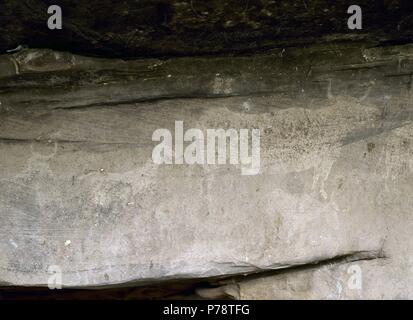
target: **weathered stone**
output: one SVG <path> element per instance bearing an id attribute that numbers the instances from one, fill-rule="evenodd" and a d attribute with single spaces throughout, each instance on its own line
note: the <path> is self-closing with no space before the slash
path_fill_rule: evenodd
<path id="1" fill-rule="evenodd" d="M 413 284 L 411 270 L 411 261 L 403 263 L 401 260 L 396 264 L 386 259 L 383 260 L 359 261 L 349 263 L 318 266 L 311 268 L 284 273 L 276 276 L 264 277 L 255 280 L 242 282 L 238 283 L 238 292 L 237 294 L 240 299 L 326 299 L 330 300 L 334 299 L 412 299 L 411 289 Z M 359 270 L 361 275 L 360 287 L 355 286 L 352 278 L 355 275 L 354 270 Z M 223 287 L 220 291 L 224 291 L 228 287 Z"/>
<path id="2" fill-rule="evenodd" d="M 158 69 L 155 61 L 113 61 L 113 70 L 121 70 L 117 75 L 107 71 L 110 61 L 75 56 L 47 51 L 27 51 L 1 57 L 0 170 L 0 282 L 4 285 L 47 286 L 49 265 L 58 265 L 63 271 L 63 286 L 76 287 L 142 283 L 171 279 L 221 277 L 292 268 L 341 257 L 372 261 L 359 263 L 379 269 L 384 258 L 390 264 L 389 285 L 411 275 L 411 229 L 413 132 L 411 98 L 411 46 L 367 49 L 344 46 L 325 51 L 323 47 L 287 50 L 281 54 L 291 54 L 288 66 L 279 54 L 231 58 L 187 58 L 171 59 Z M 173 129 L 175 121 L 183 121 L 185 128 L 261 129 L 261 170 L 258 175 L 242 176 L 238 165 L 155 165 L 151 158 L 153 146 L 152 133 L 159 128 Z M 278 279 L 240 285 L 240 297 L 258 297 L 255 292 L 259 285 L 280 287 Z M 323 287 L 314 291 L 305 287 L 302 296 L 313 297 L 332 294 Z M 409 296 L 411 292 L 394 285 L 391 297 Z M 362 297 L 375 297 L 383 291 L 368 289 Z M 155 77 L 146 88 L 139 69 L 146 70 L 145 78 Z M 321 278 L 306 270 L 302 281 Z M 263 297 L 285 298 L 271 289 Z M 175 77 L 171 84 L 158 87 L 155 83 L 166 83 L 169 74 Z M 103 75 L 112 76 L 113 83 L 107 81 Z M 205 76 L 193 82 L 200 72 Z M 13 76 L 13 65 L 19 73 Z"/>

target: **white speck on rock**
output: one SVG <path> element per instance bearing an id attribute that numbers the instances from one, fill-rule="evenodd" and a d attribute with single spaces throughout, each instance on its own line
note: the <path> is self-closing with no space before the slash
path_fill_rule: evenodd
<path id="1" fill-rule="evenodd" d="M 18 248 L 18 245 L 13 241 L 15 240 L 11 239 L 9 241 L 13 247 Z"/>
<path id="2" fill-rule="evenodd" d="M 66 240 L 65 242 L 65 246 L 69 246 L 71 243 L 71 241 L 70 240 Z"/>

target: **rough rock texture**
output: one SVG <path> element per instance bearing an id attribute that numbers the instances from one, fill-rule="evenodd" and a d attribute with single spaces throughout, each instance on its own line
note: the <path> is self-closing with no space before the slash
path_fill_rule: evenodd
<path id="1" fill-rule="evenodd" d="M 0 284 L 5 285 L 47 286 L 49 265 L 59 265 L 63 272 L 63 284 L 67 287 L 96 287 L 119 284 L 144 284 L 162 280 L 191 279 L 237 279 L 236 290 L 198 291 L 200 296 L 229 295 L 236 298 L 339 298 L 412 297 L 412 238 L 413 114 L 411 90 L 413 51 L 412 45 L 369 48 L 363 45 L 342 44 L 280 49 L 252 56 L 129 60 L 96 59 L 47 50 L 26 50 L 0 58 Z M 153 131 L 159 128 L 173 129 L 176 120 L 183 120 L 185 128 L 259 128 L 261 132 L 261 169 L 259 175 L 243 176 L 238 165 L 154 165 L 151 158 L 152 150 L 157 143 L 151 140 Z M 348 264 L 361 265 L 364 280 L 362 290 L 354 292 L 346 287 Z"/>
<path id="2" fill-rule="evenodd" d="M 32 48 L 42 47 L 87 54 L 122 57 L 188 55 L 253 52 L 276 47 L 289 47 L 299 44 L 308 44 L 353 39 L 364 39 L 372 46 L 380 44 L 409 43 L 413 37 L 413 4 L 411 0 L 358 0 L 357 3 L 351 0 L 294 0 L 282 1 L 260 0 L 133 0 L 120 1 L 116 0 L 94 0 L 74 2 L 70 0 L 3 0 L 0 4 L 0 51 L 10 50 L 20 45 L 26 45 Z M 61 5 L 63 13 L 63 30 L 48 30 L 46 23 L 48 18 L 47 7 L 53 4 Z M 347 25 L 347 8 L 354 3 L 363 9 L 363 30 L 348 30 Z"/>
<path id="3" fill-rule="evenodd" d="M 265 277 L 249 281 L 244 281 L 240 282 L 237 294 L 240 299 L 359 299 L 412 299 L 411 289 L 412 283 L 411 262 L 399 261 L 400 265 L 396 265 L 388 259 L 381 260 L 364 261 L 360 261 L 349 263 L 326 265 L 291 272 L 269 277 Z M 359 267 L 362 275 L 361 288 L 352 288 L 349 282 L 351 283 L 352 269 L 350 269 L 355 266 Z"/>

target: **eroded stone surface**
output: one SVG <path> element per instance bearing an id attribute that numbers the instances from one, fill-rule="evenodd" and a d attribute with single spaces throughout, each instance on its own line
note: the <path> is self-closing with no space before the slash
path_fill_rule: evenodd
<path id="1" fill-rule="evenodd" d="M 410 85 L 411 47 L 405 46 L 382 49 L 345 49 L 347 60 L 338 66 L 330 54 L 310 64 L 304 60 L 298 69 L 274 62 L 259 84 L 269 91 L 262 93 L 255 87 L 244 97 L 233 88 L 245 88 L 254 76 L 245 82 L 241 81 L 243 74 L 234 74 L 235 67 L 224 68 L 200 84 L 195 97 L 174 97 L 176 87 L 160 88 L 159 99 L 133 101 L 139 93 L 133 85 L 141 80 L 116 77 L 115 83 L 79 84 L 71 88 L 74 96 L 84 90 L 94 102 L 83 106 L 70 106 L 63 93 L 70 85 L 62 79 L 62 87 L 41 93 L 44 99 L 30 101 L 24 92 L 31 82 L 49 80 L 47 71 L 54 70 L 59 78 L 74 68 L 94 67 L 93 75 L 104 69 L 105 61 L 76 57 L 50 53 L 55 64 L 25 64 L 24 56 L 14 57 L 23 71 L 12 77 L 8 68 L 3 71 L 0 122 L 0 212 L 2 219 L 0 240 L 0 282 L 11 285 L 47 285 L 49 265 L 59 265 L 62 269 L 64 286 L 77 287 L 151 282 L 155 280 L 225 276 L 296 266 L 363 252 L 377 258 L 383 254 L 391 268 L 378 273 L 389 273 L 389 285 L 408 278 L 411 273 L 410 253 L 413 135 Z M 156 143 L 151 141 L 152 133 L 159 128 L 173 129 L 175 121 L 184 121 L 185 128 L 261 129 L 261 170 L 258 175 L 243 176 L 238 165 L 155 165 L 150 157 Z M 279 288 L 278 280 L 241 286 L 241 297 L 253 297 L 261 285 Z M 201 62 L 187 61 L 192 70 L 177 74 L 182 88 L 189 87 L 198 64 L 202 65 L 202 58 Z M 108 103 L 99 98 L 99 89 L 114 93 L 120 80 L 125 83 L 125 91 Z M 305 287 L 302 295 L 336 297 L 322 287 L 314 291 Z M 411 292 L 396 285 L 391 290 L 393 297 L 406 296 Z M 287 79 L 281 79 L 279 88 L 270 74 L 279 72 L 286 69 Z M 265 297 L 283 298 L 276 289 L 268 289 Z M 383 291 L 370 289 L 362 296 L 375 298 Z M 254 64 L 240 58 L 240 68 L 253 68 Z M 133 70 L 140 61 L 118 62 Z M 361 263 L 368 266 L 382 263 L 382 258 Z M 322 276 L 304 274 L 304 282 Z M 186 65 L 184 58 L 169 64 Z M 125 102 L 122 97 L 129 93 L 135 97 Z M 268 61 L 275 56 L 256 57 Z M 83 59 L 85 67 L 77 65 Z"/>

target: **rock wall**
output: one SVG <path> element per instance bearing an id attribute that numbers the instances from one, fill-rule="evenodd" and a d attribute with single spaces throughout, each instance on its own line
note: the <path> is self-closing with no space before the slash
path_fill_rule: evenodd
<path id="1" fill-rule="evenodd" d="M 311 46 L 274 49 L 252 55 L 128 60 L 87 57 L 43 49 L 27 49 L 0 57 L 0 285 L 5 286 L 48 286 L 49 266 L 58 266 L 62 272 L 63 287 L 84 288 L 150 285 L 162 281 L 203 280 L 218 288 L 196 290 L 198 296 L 264 299 L 307 298 L 412 298 L 413 204 L 413 128 L 412 87 L 413 47 L 409 45 L 375 47 L 359 44 L 315 44 Z M 260 129 L 260 169 L 257 175 L 243 175 L 241 164 L 155 164 L 152 158 L 154 130 L 165 128 L 174 133 L 175 121 L 183 121 L 184 129 Z"/>

